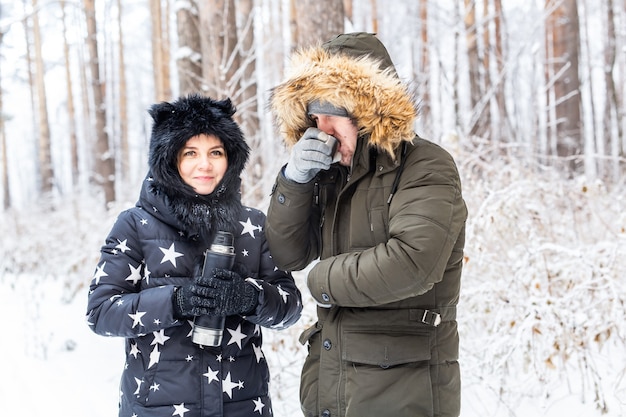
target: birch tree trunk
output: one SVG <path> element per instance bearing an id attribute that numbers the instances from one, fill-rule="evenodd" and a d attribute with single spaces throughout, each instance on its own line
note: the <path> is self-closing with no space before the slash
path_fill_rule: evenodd
<path id="1" fill-rule="evenodd" d="M 605 19 L 606 23 L 605 36 L 604 73 L 605 83 L 607 90 L 607 99 L 605 105 L 604 118 L 604 136 L 599 140 L 604 140 L 604 147 L 607 155 L 611 155 L 614 162 L 609 171 L 609 163 L 602 161 L 600 171 L 602 175 L 603 179 L 610 179 L 609 175 L 614 176 L 616 181 L 619 177 L 619 166 L 618 159 L 623 138 L 622 126 L 620 120 L 619 102 L 617 90 L 613 74 L 615 70 L 617 50 L 616 41 L 615 16 L 613 0 L 607 0 L 606 13 Z"/>
<path id="2" fill-rule="evenodd" d="M 101 187 L 104 193 L 105 201 L 107 205 L 115 200 L 116 196 L 115 189 L 115 162 L 113 152 L 109 143 L 109 136 L 106 127 L 106 104 L 104 98 L 105 84 L 101 81 L 100 74 L 100 67 L 97 40 L 97 29 L 95 11 L 95 0 L 84 0 L 84 10 L 86 19 L 87 31 L 87 46 L 90 54 L 89 65 L 91 76 L 91 83 L 93 100 L 94 104 L 96 139 L 94 161 L 95 159 L 94 176 L 95 184 Z"/>
<path id="3" fill-rule="evenodd" d="M 419 80 L 418 84 L 420 91 L 420 96 L 422 104 L 421 109 L 421 116 L 423 119 L 423 123 L 427 124 L 431 116 L 430 89 L 430 64 L 428 26 L 428 0 L 420 0 L 419 5 L 420 37 L 419 57 L 420 61 L 418 67 L 418 73 L 414 75 L 415 79 Z"/>
<path id="4" fill-rule="evenodd" d="M 475 0 L 464 0 L 464 23 L 468 62 L 468 73 L 470 89 L 470 103 L 471 111 L 470 116 L 469 135 L 479 135 L 482 133 L 478 126 L 480 110 L 478 107 L 481 97 L 481 83 L 480 79 L 481 65 L 479 57 L 478 36 L 475 6 Z"/>
<path id="5" fill-rule="evenodd" d="M 128 128 L 128 112 L 125 62 L 124 35 L 122 21 L 123 12 L 122 11 L 122 0 L 117 0 L 118 18 L 117 26 L 118 32 L 118 71 L 119 83 L 118 87 L 119 95 L 119 104 L 118 108 L 119 116 L 119 136 L 121 155 L 120 166 L 121 170 L 120 174 L 123 181 L 130 178 L 130 166 Z"/>
<path id="6" fill-rule="evenodd" d="M 2 194 L 3 192 L 2 206 L 4 210 L 8 209 L 11 205 L 8 170 L 8 161 L 6 149 L 6 141 L 4 121 L 3 91 L 1 82 L 2 78 L 1 67 L 0 65 L 0 154 L 1 170 L 0 174 L 2 183 Z M 4 33 L 0 29 L 0 46 L 1 48 Z M 2 17 L 0 8 L 0 18 Z"/>
<path id="7" fill-rule="evenodd" d="M 34 12 L 32 16 L 35 63 L 35 80 L 37 96 L 38 136 L 38 141 L 39 183 L 41 192 L 47 194 L 51 192 L 54 184 L 54 173 L 51 155 L 50 131 L 48 118 L 47 103 L 45 80 L 45 68 L 42 53 L 41 35 L 39 23 L 39 13 L 37 0 L 32 0 L 32 5 Z"/>
<path id="8" fill-rule="evenodd" d="M 67 101 L 68 124 L 70 148 L 71 180 L 74 188 L 78 183 L 79 170 L 77 134 L 76 123 L 76 113 L 74 101 L 73 82 L 71 71 L 70 50 L 68 41 L 67 30 L 66 0 L 60 0 L 62 16 L 63 32 L 65 72 Z"/>
<path id="9" fill-rule="evenodd" d="M 187 2 L 188 7 L 179 7 L 176 12 L 178 43 L 178 50 L 176 63 L 178 72 L 178 78 L 180 95 L 187 95 L 191 93 L 202 91 L 203 80 L 202 77 L 202 56 L 198 10 L 194 2 Z"/>

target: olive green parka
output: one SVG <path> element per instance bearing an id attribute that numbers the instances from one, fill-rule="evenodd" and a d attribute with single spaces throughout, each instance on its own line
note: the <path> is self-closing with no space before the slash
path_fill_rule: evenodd
<path id="1" fill-rule="evenodd" d="M 398 77 L 385 47 L 370 33 L 343 34 L 321 45 L 298 51 L 293 56 L 287 79 L 272 91 L 271 107 L 284 141 L 289 145 L 294 144 L 312 123 L 305 110 L 311 100 L 321 100 L 346 109 L 359 129 L 356 151 L 350 168 L 335 164 L 307 184 L 294 183 L 279 173 L 272 193 L 265 230 L 273 258 L 279 268 L 300 271 L 319 258 L 308 274 L 307 285 L 318 306 L 318 321 L 302 334 L 301 341 L 308 344 L 309 352 L 302 371 L 300 394 L 304 416 L 345 417 L 389 416 L 397 417 L 458 416 L 460 412 L 460 380 L 456 307 L 459 297 L 467 210 L 462 197 L 458 171 L 452 157 L 441 147 L 415 135 L 413 127 L 417 112 L 412 95 Z"/>

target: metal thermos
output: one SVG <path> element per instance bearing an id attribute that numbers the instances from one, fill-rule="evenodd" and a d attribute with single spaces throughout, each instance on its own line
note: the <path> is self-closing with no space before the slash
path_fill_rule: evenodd
<path id="1" fill-rule="evenodd" d="M 204 277 L 210 276 L 213 268 L 219 268 L 232 270 L 235 256 L 233 243 L 235 239 L 231 233 L 223 231 L 218 231 L 213 242 L 205 255 L 205 259 L 202 273 Z M 207 346 L 219 346 L 221 345 L 225 321 L 225 317 L 221 316 L 205 316 L 197 316 L 194 321 L 194 328 L 192 336 L 192 341 L 198 345 Z"/>

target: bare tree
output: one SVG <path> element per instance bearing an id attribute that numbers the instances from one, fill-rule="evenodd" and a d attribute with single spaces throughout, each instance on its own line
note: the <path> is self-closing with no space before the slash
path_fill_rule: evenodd
<path id="1" fill-rule="evenodd" d="M 463 19 L 465 26 L 465 41 L 467 45 L 467 56 L 470 92 L 470 103 L 472 110 L 472 117 L 480 100 L 482 92 L 480 86 L 480 60 L 478 56 L 478 32 L 476 24 L 476 9 L 475 0 L 464 0 L 465 9 Z M 476 129 L 476 123 L 469 127 L 471 134 L 477 134 Z"/>
<path id="2" fill-rule="evenodd" d="M 200 30 L 202 57 L 202 72 L 205 83 L 203 89 L 212 97 L 219 98 L 232 97 L 240 84 L 236 77 L 240 62 L 240 56 L 236 51 L 238 41 L 235 2 L 228 0 L 212 0 L 208 1 L 200 0 L 197 2 L 200 18 Z"/>
<path id="3" fill-rule="evenodd" d="M 178 74 L 179 90 L 181 95 L 186 95 L 193 92 L 198 92 L 202 90 L 202 54 L 198 12 L 195 1 L 186 2 L 186 7 L 181 7 L 177 8 L 176 14 L 178 42 L 178 50 L 176 63 Z"/>
<path id="4" fill-rule="evenodd" d="M 579 68 L 579 54 L 580 42 L 578 12 L 576 0 L 546 0 L 545 8 L 549 13 L 546 22 L 546 83 L 548 87 L 549 135 L 551 142 L 550 151 L 565 161 L 564 167 L 569 174 L 575 172 L 581 165 L 577 157 L 581 154 L 583 138 L 581 126 L 581 110 Z"/>
<path id="5" fill-rule="evenodd" d="M 54 181 L 54 174 L 51 153 L 50 131 L 48 117 L 47 102 L 45 82 L 45 66 L 43 61 L 41 37 L 38 12 L 39 13 L 37 0 L 32 0 L 32 7 L 34 12 L 32 16 L 32 29 L 34 46 L 35 64 L 35 82 L 37 94 L 38 140 L 39 183 L 41 192 L 46 193 L 51 193 Z"/>
<path id="6" fill-rule="evenodd" d="M 8 160 L 6 148 L 6 141 L 4 121 L 3 91 L 2 86 L 1 65 L 0 67 L 0 155 L 1 169 L 0 176 L 2 180 L 3 199 L 2 202 L 5 210 L 11 206 L 8 170 Z M 4 34 L 0 26 L 0 47 L 1 47 Z M 0 18 L 1 16 L 1 8 L 0 10 Z"/>
<path id="7" fill-rule="evenodd" d="M 76 126 L 76 113 L 74 101 L 73 82 L 73 78 L 71 73 L 70 50 L 68 42 L 67 29 L 66 0 L 60 0 L 61 11 L 62 15 L 63 33 L 63 44 L 65 67 L 66 89 L 67 93 L 68 132 L 70 144 L 70 158 L 72 182 L 73 186 L 77 185 L 79 172 L 78 161 L 78 150 Z"/>
<path id="8" fill-rule="evenodd" d="M 101 80 L 98 48 L 97 39 L 97 28 L 95 10 L 95 0 L 84 0 L 84 10 L 86 19 L 87 31 L 86 43 L 90 54 L 89 65 L 91 78 L 92 94 L 94 103 L 95 123 L 96 133 L 94 179 L 96 184 L 101 187 L 104 192 L 105 199 L 105 203 L 108 204 L 114 201 L 116 197 L 115 188 L 115 162 L 113 152 L 110 146 L 108 132 L 106 128 L 106 104 L 104 98 L 105 83 Z"/>
<path id="9" fill-rule="evenodd" d="M 420 39 L 419 50 L 418 54 L 420 61 L 418 67 L 418 74 L 413 75 L 415 79 L 419 80 L 420 95 L 422 104 L 420 111 L 423 119 L 427 120 L 430 116 L 431 106 L 430 99 L 430 65 L 428 25 L 428 0 L 420 0 L 419 5 Z"/>
<path id="10" fill-rule="evenodd" d="M 167 11 L 163 12 L 161 4 L 161 0 L 150 0 L 151 30 L 152 28 L 152 47 L 153 69 L 155 92 L 156 101 L 170 100 L 172 94 L 171 90 L 169 64 L 170 66 L 169 28 Z"/>
<path id="11" fill-rule="evenodd" d="M 616 41 L 615 14 L 613 0 L 607 0 L 605 22 L 606 20 L 605 30 L 604 61 L 604 77 L 607 90 L 607 99 L 604 105 L 604 135 L 599 139 L 605 141 L 604 146 L 605 152 L 614 156 L 615 164 L 612 170 L 616 180 L 619 175 L 617 159 L 620 153 L 620 145 L 623 139 L 623 130 L 620 115 L 618 94 L 614 77 L 614 73 L 616 65 L 617 46 Z M 604 178 L 608 177 L 608 171 L 605 166 L 605 170 Z"/>
<path id="12" fill-rule="evenodd" d="M 344 7 L 343 0 L 291 0 L 294 8 L 297 31 L 296 46 L 301 47 L 309 46 L 326 40 L 344 31 Z"/>
<path id="13" fill-rule="evenodd" d="M 239 57 L 240 67 L 238 79 L 238 90 L 234 96 L 238 111 L 236 116 L 252 149 L 257 149 L 261 148 L 260 122 L 258 110 L 256 71 L 256 55 L 254 33 L 254 22 L 255 14 L 253 10 L 254 0 L 239 0 L 237 4 L 239 46 L 237 50 Z M 249 177 L 247 184 L 254 186 L 252 199 L 259 202 L 266 191 L 262 186 L 262 178 L 264 171 L 265 161 L 261 152 L 253 152 L 250 158 L 247 173 Z"/>
<path id="14" fill-rule="evenodd" d="M 503 21 L 502 0 L 493 0 L 494 8 L 494 18 L 493 16 L 494 25 L 493 54 L 496 62 L 495 65 L 498 79 L 496 87 L 496 101 L 499 114 L 499 121 L 506 123 L 508 120 L 508 116 L 504 94 L 505 76 L 505 68 L 504 64 L 505 60 L 503 51 L 503 29 L 502 31 Z M 498 135 L 500 140 L 509 136 L 505 133 L 504 135 Z"/>
<path id="15" fill-rule="evenodd" d="M 119 128 L 120 130 L 119 137 L 121 152 L 121 158 L 120 162 L 122 179 L 127 179 L 130 175 L 129 140 L 128 135 L 128 112 L 125 61 L 124 36 L 122 20 L 122 0 L 117 0 L 118 18 L 117 26 L 118 30 L 118 73 L 119 83 L 118 87 L 119 95 L 119 104 L 118 108 L 119 116 Z"/>

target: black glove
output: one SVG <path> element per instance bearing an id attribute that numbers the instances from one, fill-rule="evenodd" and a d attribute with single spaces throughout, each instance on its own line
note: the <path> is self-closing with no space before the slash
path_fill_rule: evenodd
<path id="1" fill-rule="evenodd" d="M 208 278 L 202 278 L 204 287 L 203 285 L 201 292 L 209 301 L 209 310 L 208 314 L 216 316 L 226 316 L 238 314 L 244 315 L 252 313 L 255 309 L 258 303 L 258 293 L 252 284 L 245 282 L 243 278 L 236 272 L 225 269 L 218 268 L 214 268 L 212 272 L 212 276 Z"/>
<path id="2" fill-rule="evenodd" d="M 194 278 L 192 283 L 184 285 L 174 290 L 173 297 L 174 314 L 176 318 L 183 319 L 188 319 L 197 316 L 209 314 L 209 309 L 211 305 L 211 301 L 204 294 L 205 284 L 204 280 L 207 280 L 199 275 Z"/>

